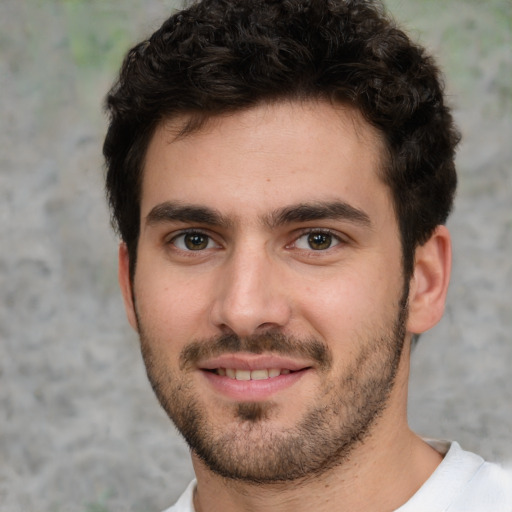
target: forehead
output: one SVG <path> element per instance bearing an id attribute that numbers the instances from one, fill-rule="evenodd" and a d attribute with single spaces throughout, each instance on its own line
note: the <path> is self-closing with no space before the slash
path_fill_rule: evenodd
<path id="1" fill-rule="evenodd" d="M 379 132 L 368 124 L 357 110 L 349 106 L 320 101 L 262 104 L 249 109 L 210 118 L 197 129 L 183 135 L 182 130 L 194 118 L 185 116 L 162 123 L 157 129 L 149 145 L 146 157 L 142 188 L 141 214 L 142 218 L 157 204 L 167 201 L 181 201 L 191 204 L 204 204 L 227 213 L 257 212 L 263 215 L 270 209 L 282 207 L 288 201 L 295 204 L 303 202 L 324 201 L 365 202 L 377 193 L 389 200 L 389 190 L 379 178 L 386 152 Z"/>

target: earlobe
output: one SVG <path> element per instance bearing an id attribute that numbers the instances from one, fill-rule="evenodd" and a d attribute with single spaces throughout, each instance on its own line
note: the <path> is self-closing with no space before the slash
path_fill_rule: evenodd
<path id="1" fill-rule="evenodd" d="M 132 283 L 130 277 L 129 253 L 125 243 L 124 242 L 119 245 L 118 262 L 118 278 L 124 302 L 125 309 L 128 320 L 130 324 L 135 331 L 138 331 L 137 321 L 135 311 L 133 296 Z"/>
<path id="2" fill-rule="evenodd" d="M 410 283 L 409 304 L 408 331 L 414 333 L 421 333 L 429 329 L 439 322 L 443 314 L 450 277 L 452 256 L 450 235 L 448 229 L 444 226 L 438 226 L 428 241 L 416 249 L 414 274 Z"/>

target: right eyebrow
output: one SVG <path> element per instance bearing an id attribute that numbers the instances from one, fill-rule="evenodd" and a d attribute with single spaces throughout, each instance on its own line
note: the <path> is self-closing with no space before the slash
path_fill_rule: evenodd
<path id="1" fill-rule="evenodd" d="M 216 210 L 207 207 L 190 204 L 183 204 L 172 202 L 164 202 L 153 207 L 146 217 L 146 224 L 152 226 L 168 222 L 173 222 L 194 223 L 212 226 L 213 227 L 228 227 L 232 225 L 232 222 Z"/>

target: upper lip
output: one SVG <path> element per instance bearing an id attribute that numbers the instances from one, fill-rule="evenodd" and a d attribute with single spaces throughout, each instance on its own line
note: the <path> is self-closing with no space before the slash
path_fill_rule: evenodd
<path id="1" fill-rule="evenodd" d="M 312 363 L 299 360 L 271 354 L 263 355 L 244 353 L 238 354 L 228 354 L 209 359 L 204 361 L 200 361 L 197 366 L 203 370 L 214 370 L 220 368 L 229 368 L 243 370 L 259 370 L 276 368 L 277 369 L 287 369 L 291 371 L 297 371 L 312 367 Z"/>

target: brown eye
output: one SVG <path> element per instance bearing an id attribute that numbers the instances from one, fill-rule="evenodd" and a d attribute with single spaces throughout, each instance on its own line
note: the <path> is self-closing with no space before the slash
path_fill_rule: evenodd
<path id="1" fill-rule="evenodd" d="M 337 235 L 332 233 L 328 230 L 315 230 L 305 233 L 296 239 L 293 245 L 297 249 L 305 251 L 326 251 L 340 244 L 343 241 Z"/>
<path id="2" fill-rule="evenodd" d="M 190 233 L 184 235 L 184 243 L 188 250 L 200 250 L 204 249 L 208 246 L 209 238 L 205 235 L 197 233 Z"/>
<path id="3" fill-rule="evenodd" d="M 174 246 L 181 250 L 186 251 L 201 251 L 206 249 L 210 249 L 218 246 L 214 242 L 211 237 L 203 233 L 199 232 L 190 232 L 188 233 L 183 233 L 173 238 L 171 242 Z"/>
<path id="4" fill-rule="evenodd" d="M 309 247 L 314 250 L 325 250 L 331 247 L 333 240 L 332 234 L 319 232 L 315 232 L 308 235 L 307 240 Z"/>

